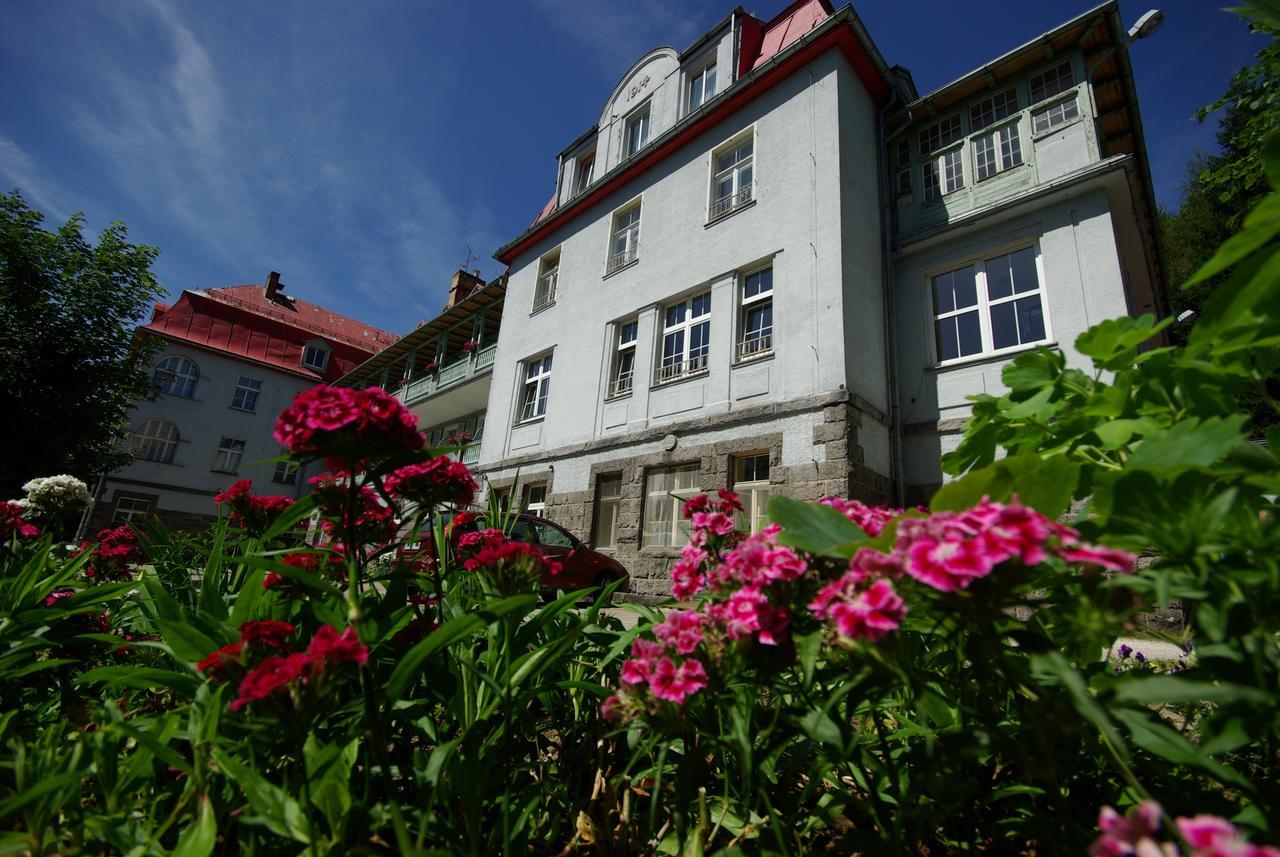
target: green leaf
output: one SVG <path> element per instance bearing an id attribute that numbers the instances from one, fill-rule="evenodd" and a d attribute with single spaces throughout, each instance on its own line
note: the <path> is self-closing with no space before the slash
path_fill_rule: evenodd
<path id="1" fill-rule="evenodd" d="M 263 778 L 256 770 L 234 758 L 218 747 L 212 749 L 213 758 L 232 781 L 244 792 L 252 809 L 268 828 L 279 835 L 305 844 L 310 841 L 304 814 L 299 804 L 281 789 Z"/>
<path id="2" fill-rule="evenodd" d="M 1214 417 L 1202 420 L 1187 419 L 1151 433 L 1135 446 L 1128 464 L 1129 469 L 1142 470 L 1167 477 L 1192 469 L 1209 466 L 1215 463 L 1237 444 L 1245 440 L 1244 428 L 1250 418 L 1245 413 L 1225 418 Z"/>
<path id="3" fill-rule="evenodd" d="M 1005 385 L 1013 391 L 1036 390 L 1053 384 L 1061 373 L 1065 365 L 1065 359 L 1061 352 L 1043 347 L 1039 347 L 1035 350 L 1018 356 L 1002 370 L 1002 379 Z"/>
<path id="4" fill-rule="evenodd" d="M 836 510 L 823 505 L 806 503 L 779 495 L 771 498 L 768 505 L 768 515 L 771 522 L 781 525 L 784 529 L 778 536 L 778 542 L 818 555 L 851 558 L 859 543 L 867 540 L 866 534 L 843 514 Z"/>
<path id="5" fill-rule="evenodd" d="M 1126 728 L 1136 745 L 1149 752 L 1171 762 L 1196 767 L 1206 771 L 1223 782 L 1229 782 L 1245 788 L 1252 793 L 1255 789 L 1251 781 L 1232 769 L 1205 755 L 1185 737 L 1149 712 L 1125 709 L 1115 709 L 1113 714 Z"/>
<path id="6" fill-rule="evenodd" d="M 1260 689 L 1233 684 L 1195 681 L 1175 676 L 1155 676 L 1146 677 L 1136 676 L 1118 686 L 1115 695 L 1116 701 L 1146 705 L 1160 703 L 1199 702 L 1231 702 L 1238 701 L 1265 704 L 1271 699 L 1270 694 Z"/>
<path id="7" fill-rule="evenodd" d="M 820 708 L 814 708 L 800 719 L 800 725 L 806 735 L 811 739 L 837 749 L 843 747 L 843 736 L 839 727 L 827 712 Z"/>
<path id="8" fill-rule="evenodd" d="M 159 687 L 171 689 L 188 698 L 193 697 L 203 680 L 191 674 L 180 673 L 159 668 L 124 666 L 108 666 L 89 670 L 76 679 L 77 683 L 103 683 L 113 687 L 124 686 L 142 690 L 154 690 Z"/>
<path id="9" fill-rule="evenodd" d="M 171 853 L 172 857 L 207 857 L 211 854 L 216 843 L 217 832 L 216 815 L 207 795 L 200 795 L 197 809 L 195 823 L 187 826 L 182 832 L 174 849 Z"/>
<path id="10" fill-rule="evenodd" d="M 1016 495 L 1021 503 L 1051 517 L 1061 515 L 1069 508 L 1080 476 L 1080 466 L 1063 456 L 1044 458 L 1037 454 L 1028 453 L 1001 459 L 942 486 L 935 494 L 930 507 L 932 511 L 958 511 L 973 507 L 985 496 L 996 502 L 1008 502 Z"/>
<path id="11" fill-rule="evenodd" d="M 1039 679 L 1047 684 L 1056 684 L 1066 689 L 1073 705 L 1078 714 L 1097 728 L 1102 737 L 1110 743 L 1123 758 L 1127 758 L 1127 750 L 1105 709 L 1091 694 L 1083 678 L 1060 651 L 1030 655 L 1033 671 Z"/>
<path id="12" fill-rule="evenodd" d="M 1099 367 L 1110 370 L 1125 368 L 1133 363 L 1137 357 L 1138 348 L 1170 324 L 1173 319 L 1167 318 L 1157 323 L 1153 315 L 1145 314 L 1138 318 L 1124 316 L 1104 321 L 1088 329 L 1076 339 L 1075 346 L 1079 352 L 1092 358 Z"/>

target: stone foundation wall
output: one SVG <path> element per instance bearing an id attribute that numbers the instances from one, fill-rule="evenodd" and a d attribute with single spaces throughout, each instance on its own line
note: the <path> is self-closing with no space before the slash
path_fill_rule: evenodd
<path id="1" fill-rule="evenodd" d="M 203 515 L 184 511 L 170 510 L 158 507 L 160 495 L 132 489 L 128 490 L 116 490 L 109 495 L 101 497 L 95 506 L 86 532 L 91 536 L 103 529 L 111 527 L 118 500 L 123 496 L 148 500 L 151 504 L 151 515 L 161 521 L 168 529 L 192 532 L 203 530 L 216 520 L 216 515 Z"/>
<path id="2" fill-rule="evenodd" d="M 829 402 L 817 406 L 810 412 L 821 417 L 804 440 L 813 445 L 816 460 L 802 464 L 782 465 L 784 434 L 761 424 L 756 434 L 747 425 L 739 438 L 708 443 L 678 441 L 672 449 L 631 456 L 620 450 L 618 456 L 591 464 L 588 490 L 557 491 L 553 464 L 525 464 L 518 475 L 521 485 L 548 485 L 546 516 L 591 544 L 595 538 L 596 488 L 601 476 L 621 474 L 622 482 L 616 550 L 612 553 L 631 574 L 627 597 L 634 600 L 658 600 L 669 596 L 670 570 L 680 555 L 679 547 L 642 547 L 646 476 L 652 469 L 698 463 L 700 488 L 709 492 L 732 485 L 732 468 L 735 457 L 768 452 L 770 459 L 770 493 L 811 502 L 825 496 L 851 497 L 869 503 L 888 503 L 893 495 L 891 478 L 867 466 L 858 433 L 864 421 L 883 417 L 850 401 Z M 489 478 L 494 490 L 511 489 L 514 478 Z M 714 428 L 714 420 L 708 420 L 707 428 Z"/>

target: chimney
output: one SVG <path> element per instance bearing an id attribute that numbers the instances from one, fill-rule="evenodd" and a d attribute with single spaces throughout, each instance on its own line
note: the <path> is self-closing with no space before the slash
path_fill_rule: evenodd
<path id="1" fill-rule="evenodd" d="M 448 300 L 446 304 L 446 309 L 453 306 L 468 297 L 478 287 L 484 286 L 484 281 L 479 275 L 478 269 L 473 273 L 459 269 L 452 278 Z"/>
<path id="2" fill-rule="evenodd" d="M 265 288 L 265 296 L 267 300 L 274 301 L 276 295 L 284 289 L 284 284 L 280 282 L 280 274 L 272 270 L 268 276 Z"/>

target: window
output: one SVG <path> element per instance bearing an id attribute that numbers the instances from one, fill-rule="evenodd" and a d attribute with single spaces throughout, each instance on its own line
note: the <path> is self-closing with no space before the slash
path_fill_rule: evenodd
<path id="1" fill-rule="evenodd" d="M 296 485 L 300 468 L 299 464 L 293 461 L 284 460 L 277 462 L 272 480 L 275 483 L 287 485 Z M 280 454 L 286 454 L 288 450 L 282 450 Z"/>
<path id="2" fill-rule="evenodd" d="M 595 152 L 593 151 L 578 159 L 576 167 L 574 190 L 575 196 L 583 192 L 589 185 L 593 178 Z"/>
<path id="3" fill-rule="evenodd" d="M 536 284 L 532 310 L 537 311 L 551 305 L 555 302 L 560 255 L 558 251 L 543 258 L 540 263 L 540 269 L 538 279 Z"/>
<path id="4" fill-rule="evenodd" d="M 134 434 L 131 444 L 131 449 L 135 457 L 148 461 L 169 464 L 173 462 L 179 439 L 179 431 L 175 424 L 160 418 L 153 418 L 142 423 Z"/>
<path id="5" fill-rule="evenodd" d="M 903 139 L 897 144 L 896 155 L 895 189 L 898 194 L 908 194 L 911 190 L 911 167 L 910 144 L 909 140 Z"/>
<path id="6" fill-rule="evenodd" d="M 689 534 L 689 523 L 681 517 L 680 511 L 683 502 L 698 493 L 699 465 L 693 464 L 653 470 L 647 474 L 643 547 L 676 547 L 687 541 Z"/>
<path id="7" fill-rule="evenodd" d="M 618 473 L 599 476 L 597 483 L 595 513 L 595 523 L 594 546 L 597 550 L 616 550 L 617 546 L 622 488 L 622 474 Z"/>
<path id="8" fill-rule="evenodd" d="M 630 394 L 633 387 L 638 321 L 632 320 L 618 325 L 616 331 L 616 346 L 608 391 L 609 398 Z"/>
<path id="9" fill-rule="evenodd" d="M 962 138 L 960 119 L 959 115 L 955 115 L 921 131 L 919 136 L 920 150 L 921 155 L 928 155 Z"/>
<path id="10" fill-rule="evenodd" d="M 650 123 L 650 108 L 647 104 L 631 114 L 626 123 L 626 144 L 625 149 L 627 156 L 633 155 L 646 144 L 649 137 Z"/>
<path id="11" fill-rule="evenodd" d="M 256 405 L 261 388 L 263 382 L 240 375 L 233 397 L 231 408 L 252 413 L 256 411 Z"/>
<path id="12" fill-rule="evenodd" d="M 656 381 L 660 384 L 706 370 L 708 365 L 711 296 L 709 292 L 666 307 L 664 313 L 663 347 L 661 360 Z"/>
<path id="13" fill-rule="evenodd" d="M 735 210 L 753 199 L 753 136 L 730 144 L 713 155 L 715 166 L 710 213 L 712 219 Z"/>
<path id="14" fill-rule="evenodd" d="M 714 60 L 703 66 L 699 71 L 690 77 L 687 112 L 692 112 L 714 96 L 716 84 L 716 66 Z"/>
<path id="15" fill-rule="evenodd" d="M 770 353 L 772 349 L 772 268 L 768 267 L 750 274 L 743 279 L 741 328 L 738 352 L 738 360 L 750 360 Z"/>
<path id="16" fill-rule="evenodd" d="M 526 361 L 524 368 L 525 378 L 521 401 L 519 421 L 523 422 L 541 417 L 545 415 L 550 382 L 552 355 L 548 354 L 542 357 Z"/>
<path id="17" fill-rule="evenodd" d="M 309 343 L 305 345 L 302 360 L 302 365 L 316 371 L 323 371 L 327 365 L 329 354 L 329 349 L 324 343 Z"/>
<path id="18" fill-rule="evenodd" d="M 761 530 L 767 511 L 767 505 L 770 495 L 770 455 L 766 453 L 759 453 L 735 458 L 733 462 L 733 490 L 738 493 L 744 508 L 742 515 L 744 525 L 753 533 Z"/>
<path id="19" fill-rule="evenodd" d="M 199 370 L 193 362 L 181 356 L 171 356 L 163 359 L 156 366 L 154 378 L 163 393 L 193 399 L 199 377 Z"/>
<path id="20" fill-rule="evenodd" d="M 545 516 L 547 492 L 547 485 L 527 485 L 524 489 L 524 497 L 525 513 L 540 517 Z"/>
<path id="21" fill-rule="evenodd" d="M 944 195 L 962 189 L 964 185 L 962 162 L 963 148 L 956 148 L 928 161 L 922 165 L 923 183 L 923 194 L 925 202 L 935 201 Z"/>
<path id="22" fill-rule="evenodd" d="M 1031 115 L 1033 134 L 1039 134 L 1065 124 L 1079 116 L 1077 100 L 1074 96 L 1039 110 L 1033 111 Z"/>
<path id="23" fill-rule="evenodd" d="M 1011 87 L 971 106 L 970 113 L 971 132 L 976 132 L 996 122 L 1017 112 L 1019 108 L 1016 89 Z"/>
<path id="24" fill-rule="evenodd" d="M 1074 84 L 1074 79 L 1069 60 L 1029 78 L 1030 100 L 1032 104 L 1036 103 L 1070 89 Z"/>
<path id="25" fill-rule="evenodd" d="M 944 362 L 978 354 L 993 353 L 1045 341 L 1048 337 L 1043 308 L 1042 290 L 1034 247 L 1027 247 L 953 270 L 932 278 L 935 319 L 935 333 L 938 362 Z"/>
<path id="26" fill-rule="evenodd" d="M 1003 171 L 1022 164 L 1022 156 L 1018 126 L 1016 122 L 1004 126 L 992 132 L 974 138 L 974 158 L 977 180 L 981 181 Z"/>
<path id="27" fill-rule="evenodd" d="M 540 520 L 532 523 L 539 544 L 547 547 L 573 549 L 575 545 L 573 540 L 563 529 L 548 521 Z"/>
<path id="28" fill-rule="evenodd" d="M 636 260 L 638 251 L 638 240 L 640 225 L 641 205 L 638 203 L 614 215 L 612 238 L 606 273 L 612 272 Z"/>
<path id="29" fill-rule="evenodd" d="M 238 472 L 246 442 L 238 439 L 223 437 L 220 441 L 215 457 L 212 471 L 217 472 L 234 474 Z"/>
<path id="30" fill-rule="evenodd" d="M 148 516 L 151 511 L 151 500 L 146 498 L 130 496 L 118 496 L 112 518 L 112 525 L 130 525 Z"/>

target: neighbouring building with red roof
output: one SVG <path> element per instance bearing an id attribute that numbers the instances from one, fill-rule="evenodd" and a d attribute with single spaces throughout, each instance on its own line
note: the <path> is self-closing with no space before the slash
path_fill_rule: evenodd
<path id="1" fill-rule="evenodd" d="M 919 95 L 907 70 L 887 64 L 852 6 L 836 9 L 825 0 L 796 0 L 764 20 L 737 8 L 684 50 L 661 46 L 640 58 L 613 88 L 595 122 L 558 154 L 553 195 L 532 225 L 495 253 L 509 273 L 478 464 L 493 491 L 513 492 L 630 568 L 634 593 L 662 596 L 689 529 L 679 510 L 683 498 L 725 486 L 741 493 L 752 529 L 765 520 L 765 503 L 774 493 L 810 500 L 829 494 L 877 502 L 919 502 L 943 481 L 939 458 L 957 444 L 975 394 L 1002 392 L 1001 370 L 1018 354 L 1043 346 L 1061 351 L 1071 366 L 1089 365 L 1073 344 L 1088 326 L 1118 315 L 1165 312 L 1151 189 L 1128 47 L 1160 21 L 1156 12 L 1127 32 L 1117 2 L 1104 2 L 931 93 Z"/>
<path id="2" fill-rule="evenodd" d="M 216 515 L 213 497 L 237 479 L 250 478 L 257 493 L 297 496 L 304 493 L 307 475 L 291 464 L 271 461 L 283 452 L 272 436 L 276 418 L 298 392 L 318 383 L 332 383 L 397 340 L 397 336 L 285 293 L 278 274 L 272 271 L 265 285 L 244 285 L 184 291 L 172 305 L 156 304 L 151 320 L 140 328 L 140 334 L 160 340 L 154 363 L 159 398 L 138 404 L 130 416 L 134 462 L 107 477 L 93 514 L 93 528 L 154 514 L 170 527 L 187 529 L 202 526 Z"/>

